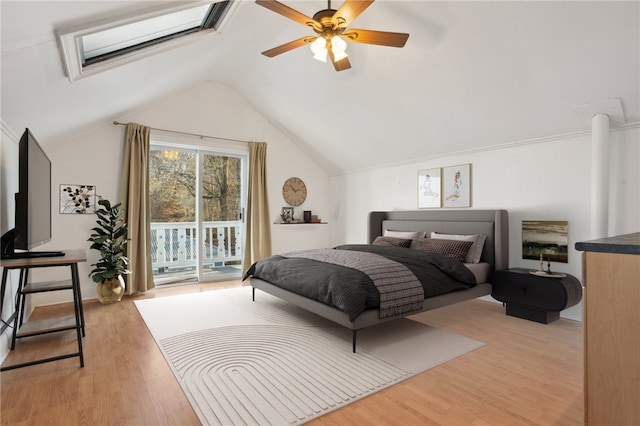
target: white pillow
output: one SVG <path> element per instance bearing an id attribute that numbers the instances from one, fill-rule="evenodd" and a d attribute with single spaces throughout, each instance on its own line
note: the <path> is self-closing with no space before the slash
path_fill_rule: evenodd
<path id="1" fill-rule="evenodd" d="M 390 237 L 406 239 L 423 238 L 425 234 L 424 232 L 418 231 L 401 231 L 385 230 L 383 236 L 388 237 Z"/>
<path id="2" fill-rule="evenodd" d="M 465 263 L 479 263 L 487 235 L 483 234 L 474 234 L 470 235 L 452 234 L 447 234 L 432 232 L 431 234 L 431 238 L 436 239 L 443 239 L 467 241 L 471 241 L 473 242 L 472 246 L 469 251 L 465 260 Z"/>

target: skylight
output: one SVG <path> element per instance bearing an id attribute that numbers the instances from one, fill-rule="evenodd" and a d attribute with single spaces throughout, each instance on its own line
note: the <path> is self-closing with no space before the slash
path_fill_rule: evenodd
<path id="1" fill-rule="evenodd" d="M 67 74 L 72 81 L 154 53 L 174 47 L 195 38 L 197 34 L 201 36 L 213 32 L 220 32 L 223 23 L 234 2 L 230 0 L 213 2 L 191 2 L 167 9 L 152 12 L 142 15 L 115 20 L 106 23 L 79 28 L 62 29 L 58 31 L 60 45 L 63 51 Z"/>

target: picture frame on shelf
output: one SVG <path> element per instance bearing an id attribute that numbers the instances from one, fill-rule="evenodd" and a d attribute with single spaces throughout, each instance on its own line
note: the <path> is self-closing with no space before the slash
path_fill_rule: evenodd
<path id="1" fill-rule="evenodd" d="M 443 197 L 442 201 L 443 207 L 449 208 L 466 207 L 471 207 L 471 164 L 461 164 L 452 166 L 444 167 L 442 171 L 442 191 Z"/>
<path id="2" fill-rule="evenodd" d="M 418 208 L 440 208 L 442 199 L 441 194 L 442 193 L 441 178 L 442 168 L 431 168 L 418 171 L 417 191 L 418 199 Z"/>
<path id="3" fill-rule="evenodd" d="M 282 207 L 282 211 L 281 218 L 283 223 L 291 223 L 295 220 L 293 218 L 294 216 L 294 208 L 292 207 Z"/>

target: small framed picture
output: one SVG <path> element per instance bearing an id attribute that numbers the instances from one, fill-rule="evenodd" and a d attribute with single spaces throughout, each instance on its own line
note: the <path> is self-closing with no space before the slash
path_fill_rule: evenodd
<path id="1" fill-rule="evenodd" d="M 568 221 L 552 221 L 522 220 L 522 258 L 549 262 L 550 261 L 568 263 L 569 233 L 569 228 Z M 540 269 L 544 269 L 542 263 Z"/>
<path id="2" fill-rule="evenodd" d="M 96 187 L 91 185 L 60 184 L 60 208 L 59 212 L 62 214 L 91 214 L 95 212 L 96 206 Z"/>
<path id="3" fill-rule="evenodd" d="M 282 210 L 281 218 L 284 224 L 285 223 L 289 223 L 293 222 L 294 211 L 294 207 L 283 207 Z"/>
<path id="4" fill-rule="evenodd" d="M 471 164 L 462 164 L 459 165 L 444 167 L 442 175 L 443 201 L 443 207 L 451 208 L 454 207 L 471 207 Z"/>
<path id="5" fill-rule="evenodd" d="M 434 168 L 430 169 L 418 170 L 418 208 L 437 208 L 441 207 L 441 168 Z"/>

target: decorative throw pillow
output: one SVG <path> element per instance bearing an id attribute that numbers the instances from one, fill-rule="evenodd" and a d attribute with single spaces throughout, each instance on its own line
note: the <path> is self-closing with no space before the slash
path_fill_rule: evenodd
<path id="1" fill-rule="evenodd" d="M 401 231 L 385 230 L 383 235 L 386 237 L 390 237 L 406 239 L 421 238 L 425 237 L 425 232 L 421 231 Z"/>
<path id="2" fill-rule="evenodd" d="M 421 239 L 415 239 L 411 241 L 410 248 L 423 251 L 442 255 L 461 262 L 465 262 L 466 257 L 474 242 L 468 241 L 453 240 L 439 239 L 423 238 Z"/>
<path id="3" fill-rule="evenodd" d="M 381 236 L 377 236 L 372 245 L 390 246 L 394 246 L 407 248 L 410 246 L 412 239 L 405 239 L 393 237 Z"/>
<path id="4" fill-rule="evenodd" d="M 465 241 L 472 241 L 472 247 L 469 251 L 465 260 L 465 263 L 479 263 L 487 236 L 484 234 L 472 234 L 468 235 L 458 234 L 447 234 L 432 232 L 430 237 L 433 239 L 441 239 Z"/>

